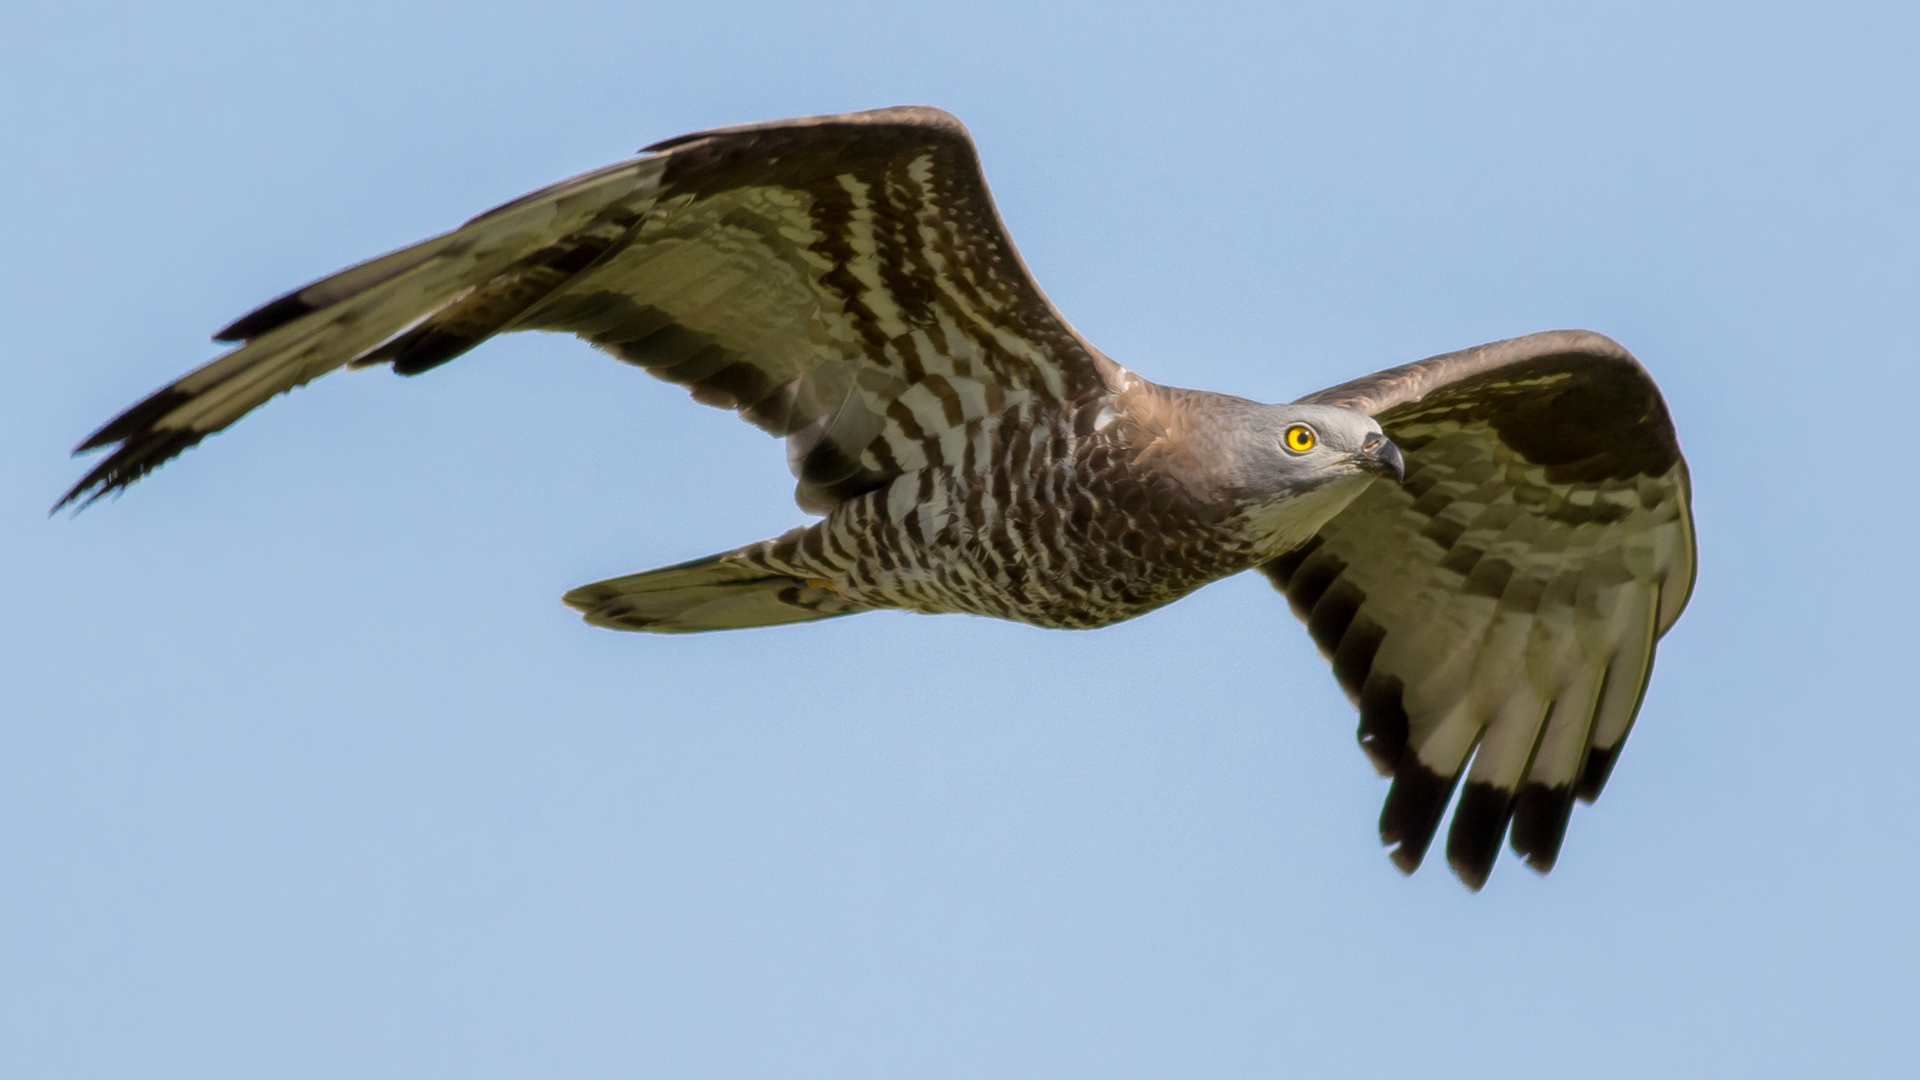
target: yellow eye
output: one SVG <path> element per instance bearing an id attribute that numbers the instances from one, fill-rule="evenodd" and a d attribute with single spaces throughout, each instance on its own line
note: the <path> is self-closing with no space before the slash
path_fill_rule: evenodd
<path id="1" fill-rule="evenodd" d="M 1294 425 L 1287 430 L 1284 437 L 1285 444 L 1289 450 L 1298 453 L 1304 453 L 1313 449 L 1318 441 L 1313 430 L 1305 425 Z"/>

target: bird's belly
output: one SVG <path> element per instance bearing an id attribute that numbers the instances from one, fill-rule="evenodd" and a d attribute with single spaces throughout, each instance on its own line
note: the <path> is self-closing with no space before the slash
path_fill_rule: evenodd
<path id="1" fill-rule="evenodd" d="M 1044 491 L 1003 485 L 998 500 L 989 487 L 963 485 L 950 479 L 902 478 L 890 486 L 839 506 L 828 519 L 812 527 L 796 552 L 817 551 L 816 564 L 835 591 L 861 607 L 908 609 L 928 613 L 972 613 L 1053 628 L 1086 629 L 1115 624 L 1163 606 L 1212 581 L 1255 565 L 1259 555 L 1236 528 L 1202 522 L 1146 499 L 1100 498 L 1083 490 L 1065 498 L 1048 498 Z"/>
<path id="2" fill-rule="evenodd" d="M 999 618 L 1055 629 L 1094 629 L 1119 623 L 1159 608 L 1243 566 L 1220 567 L 1203 573 L 1147 574 L 1099 569 L 1063 574 L 1000 574 L 994 568 L 959 565 L 928 574 L 907 570 L 884 571 L 848 590 L 856 601 L 928 613 L 964 613 Z"/>

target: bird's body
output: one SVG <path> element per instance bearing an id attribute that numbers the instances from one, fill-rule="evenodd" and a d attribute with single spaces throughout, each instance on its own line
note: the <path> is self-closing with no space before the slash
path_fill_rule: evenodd
<path id="1" fill-rule="evenodd" d="M 405 376 L 426 372 L 501 332 L 566 332 L 785 439 L 799 505 L 820 521 L 716 556 L 585 586 L 565 596 L 592 624 L 665 633 L 767 626 L 879 609 L 970 613 L 1059 628 L 1095 628 L 1144 614 L 1218 578 L 1258 566 L 1285 593 L 1361 714 L 1360 741 L 1377 767 L 1395 777 L 1380 828 L 1403 870 L 1418 866 L 1461 779 L 1467 782 L 1446 846 L 1454 870 L 1479 888 L 1504 837 L 1542 871 L 1556 860 L 1574 797 L 1596 797 L 1638 711 L 1658 638 L 1680 617 L 1695 575 L 1689 480 L 1662 398 L 1644 368 L 1614 341 L 1582 330 L 1538 334 L 1406 364 L 1282 406 L 1154 384 L 1107 358 L 1072 329 L 1033 283 L 996 215 L 966 129 L 939 110 L 911 107 L 700 132 L 515 200 L 440 236 L 345 270 L 268 303 L 215 335 L 237 347 L 123 412 L 80 446 L 114 448 L 62 501 L 87 500 L 118 490 L 275 395 L 333 370 L 385 364 Z"/>
<path id="2" fill-rule="evenodd" d="M 782 602 L 823 615 L 893 607 L 924 613 L 968 613 L 1069 630 L 1096 628 L 1139 616 L 1222 577 L 1254 567 L 1302 544 L 1363 489 L 1368 473 L 1261 502 L 1235 489 L 1230 444 L 1176 437 L 1181 431 L 1231 431 L 1234 414 L 1271 407 L 1223 395 L 1158 387 L 1113 364 L 1113 385 L 1077 407 L 1039 422 L 993 416 L 961 429 L 957 446 L 944 460 L 901 474 L 884 486 L 834 505 L 823 520 L 721 557 L 790 582 L 781 587 Z M 587 588 L 568 597 L 603 623 L 629 629 L 707 629 L 650 621 L 645 613 L 623 610 L 616 590 Z"/>

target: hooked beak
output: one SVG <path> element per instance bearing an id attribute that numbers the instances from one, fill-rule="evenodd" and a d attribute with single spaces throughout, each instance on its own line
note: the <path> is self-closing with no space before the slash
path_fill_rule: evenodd
<path id="1" fill-rule="evenodd" d="M 1352 459 L 1364 471 L 1400 482 L 1404 480 L 1405 462 L 1399 448 L 1382 434 L 1372 433 L 1366 437 L 1359 452 Z"/>

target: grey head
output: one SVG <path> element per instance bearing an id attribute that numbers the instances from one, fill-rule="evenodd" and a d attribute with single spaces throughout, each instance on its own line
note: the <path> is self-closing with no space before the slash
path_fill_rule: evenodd
<path id="1" fill-rule="evenodd" d="M 1299 404 L 1271 405 L 1217 395 L 1205 404 L 1206 422 L 1195 427 L 1200 453 L 1211 462 L 1215 491 L 1232 504 L 1257 557 L 1271 557 L 1306 542 L 1376 479 L 1399 482 L 1404 474 L 1404 457 L 1370 416 L 1337 407 Z"/>
<path id="2" fill-rule="evenodd" d="M 1226 410 L 1214 439 L 1226 465 L 1224 490 L 1244 504 L 1259 505 L 1288 501 L 1319 490 L 1334 482 L 1379 477 L 1398 481 L 1404 476 L 1404 458 L 1373 418 L 1354 411 L 1330 406 L 1295 404 L 1271 405 L 1248 402 Z"/>
<path id="3" fill-rule="evenodd" d="M 1404 477 L 1404 458 L 1373 418 L 1354 411 L 1322 405 L 1261 405 L 1247 411 L 1231 444 L 1232 483 L 1228 493 L 1237 501 L 1256 550 L 1275 555 L 1304 543 L 1378 478 L 1397 483 Z"/>

